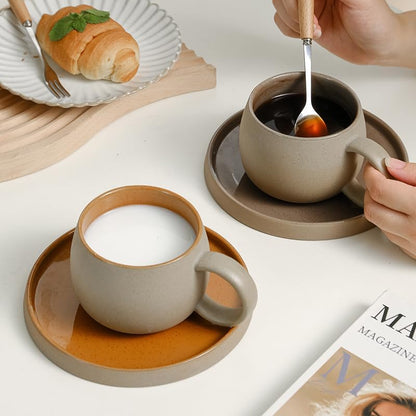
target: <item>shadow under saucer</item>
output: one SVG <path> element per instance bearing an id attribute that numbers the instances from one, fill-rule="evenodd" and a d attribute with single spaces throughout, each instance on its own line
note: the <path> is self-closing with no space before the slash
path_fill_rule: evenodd
<path id="1" fill-rule="evenodd" d="M 233 328 L 217 326 L 210 323 L 194 313 L 181 323 L 167 330 L 147 335 L 132 335 L 111 330 L 99 324 L 88 315 L 80 305 L 72 287 L 69 262 L 73 229 L 54 241 L 41 255 L 33 267 L 28 280 L 24 300 L 24 312 L 27 329 L 35 343 L 50 360 L 68 372 L 94 382 L 115 386 L 136 387 L 160 385 L 189 377 L 206 369 L 225 357 L 239 342 L 247 330 L 251 317 Z M 222 305 L 236 307 L 241 305 L 238 295 L 230 284 L 215 274 L 211 272 L 206 293 Z M 211 250 L 223 253 L 233 258 L 245 267 L 243 260 L 233 246 L 218 234 L 206 228 Z"/>
<path id="2" fill-rule="evenodd" d="M 339 238 L 356 234 L 367 230 L 373 227 L 364 217 L 362 208 L 358 206 L 341 193 L 327 200 L 315 203 L 305 204 L 289 203 L 272 197 L 259 190 L 250 180 L 244 170 L 241 159 L 239 148 L 239 127 L 242 114 L 242 110 L 226 120 L 213 135 L 206 154 L 204 166 L 205 181 L 210 192 L 219 205 L 234 218 L 248 226 L 268 234 L 286 238 L 302 240 L 319 240 Z M 402 142 L 396 133 L 385 123 L 381 119 L 364 110 L 367 132 L 367 137 L 372 139 L 384 147 L 391 156 L 404 160 L 408 160 L 407 152 Z"/>

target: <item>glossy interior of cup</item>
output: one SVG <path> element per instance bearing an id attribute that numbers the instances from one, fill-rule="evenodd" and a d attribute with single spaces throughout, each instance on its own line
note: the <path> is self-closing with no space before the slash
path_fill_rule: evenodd
<path id="1" fill-rule="evenodd" d="M 136 204 L 146 204 L 165 208 L 183 217 L 192 227 L 195 233 L 195 239 L 192 245 L 188 250 L 192 249 L 201 238 L 203 231 L 203 226 L 201 218 L 193 205 L 181 196 L 169 190 L 152 186 L 140 185 L 133 185 L 113 189 L 102 194 L 94 199 L 85 207 L 80 216 L 77 226 L 81 240 L 91 253 L 103 260 L 107 260 L 96 253 L 91 249 L 85 239 L 85 233 L 90 224 L 96 219 L 107 212 L 116 208 Z"/>
<path id="2" fill-rule="evenodd" d="M 256 110 L 263 104 L 278 96 L 286 94 L 305 94 L 305 77 L 303 72 L 292 72 L 277 75 L 266 80 L 257 85 L 250 94 L 248 101 L 248 106 L 251 112 L 259 123 L 262 123 L 255 115 Z M 351 120 L 355 120 L 361 110 L 361 106 L 358 97 L 352 89 L 344 83 L 336 79 L 329 76 L 317 73 L 312 73 L 312 93 L 313 97 L 320 97 L 328 99 L 341 106 L 348 114 Z M 309 141 L 310 138 L 303 138 Z"/>

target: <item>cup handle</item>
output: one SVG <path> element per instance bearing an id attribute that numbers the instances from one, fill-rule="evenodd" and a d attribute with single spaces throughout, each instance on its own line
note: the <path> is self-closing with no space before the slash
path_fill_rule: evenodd
<path id="1" fill-rule="evenodd" d="M 382 173 L 388 178 L 392 178 L 388 172 L 385 163 L 385 159 L 390 156 L 383 147 L 371 139 L 359 137 L 352 141 L 346 148 L 346 152 L 353 152 L 361 155 L 368 160 L 370 164 Z M 344 186 L 342 192 L 352 201 L 359 206 L 363 208 L 364 202 L 364 196 L 365 190 L 355 177 L 351 182 Z"/>
<path id="2" fill-rule="evenodd" d="M 195 268 L 196 271 L 216 273 L 233 286 L 240 298 L 242 306 L 235 308 L 225 306 L 216 302 L 205 293 L 195 309 L 198 314 L 212 323 L 218 325 L 231 327 L 240 323 L 252 314 L 257 302 L 257 291 L 255 283 L 245 268 L 235 260 L 228 256 L 218 252 L 206 252 L 201 258 Z"/>

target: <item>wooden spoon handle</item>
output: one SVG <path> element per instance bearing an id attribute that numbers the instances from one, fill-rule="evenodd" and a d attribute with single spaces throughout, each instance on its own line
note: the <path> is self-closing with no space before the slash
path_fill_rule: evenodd
<path id="1" fill-rule="evenodd" d="M 298 13 L 300 29 L 300 38 L 305 39 L 307 38 L 312 39 L 314 30 L 313 28 L 314 20 L 314 0 L 298 0 Z"/>
<path id="2" fill-rule="evenodd" d="M 11 8 L 13 12 L 21 23 L 25 22 L 26 21 L 31 21 L 31 17 L 29 12 L 25 4 L 24 0 L 9 0 L 9 3 Z"/>

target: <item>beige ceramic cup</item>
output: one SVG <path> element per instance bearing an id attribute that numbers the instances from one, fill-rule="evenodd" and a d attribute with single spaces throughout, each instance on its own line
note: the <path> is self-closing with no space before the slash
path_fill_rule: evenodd
<path id="1" fill-rule="evenodd" d="M 82 306 L 91 317 L 105 326 L 125 333 L 143 334 L 157 332 L 174 326 L 184 320 L 194 311 L 212 323 L 224 326 L 234 326 L 251 316 L 257 302 L 257 292 L 255 284 L 245 268 L 232 258 L 220 253 L 210 251 L 207 235 L 198 212 L 187 200 L 169 190 L 148 186 L 126 186 L 109 191 L 97 197 L 87 205 L 81 214 L 74 232 L 70 256 L 71 277 L 74 290 Z M 91 249 L 85 239 L 85 231 L 93 220 L 112 209 L 133 204 L 147 204 L 166 208 L 182 216 L 191 225 L 195 232 L 195 240 L 189 249 L 177 257 L 163 263 L 146 266 L 134 266 L 119 264 L 102 257 Z M 242 307 L 237 308 L 225 307 L 215 302 L 205 294 L 210 271 L 219 275 L 231 284 L 239 295 Z"/>
<path id="2" fill-rule="evenodd" d="M 254 88 L 243 111 L 239 134 L 239 145 L 242 161 L 246 174 L 258 188 L 275 198 L 293 203 L 310 203 L 325 200 L 343 191 L 347 196 L 359 205 L 363 204 L 363 189 L 355 179 L 363 163 L 362 155 L 376 168 L 388 176 L 384 161 L 389 156 L 385 149 L 371 139 L 366 138 L 366 128 L 364 115 L 359 99 L 352 89 L 337 79 L 325 75 L 314 73 L 312 77 L 312 88 L 313 96 L 326 97 L 338 104 L 348 112 L 353 121 L 348 127 L 336 133 L 321 137 L 297 137 L 276 131 L 268 127 L 257 118 L 255 111 L 264 103 L 279 95 L 290 93 L 305 93 L 304 72 L 296 72 L 277 75 L 262 82 Z"/>

